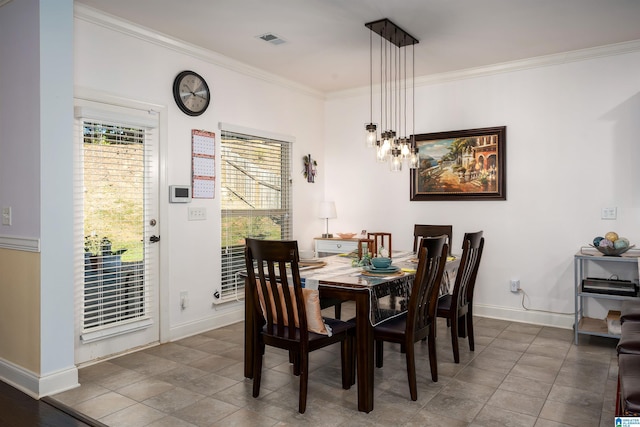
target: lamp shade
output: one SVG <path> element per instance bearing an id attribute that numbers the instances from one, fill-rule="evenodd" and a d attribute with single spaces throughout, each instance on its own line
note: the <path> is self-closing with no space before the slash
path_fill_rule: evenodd
<path id="1" fill-rule="evenodd" d="M 335 202 L 331 201 L 324 201 L 320 203 L 319 214 L 319 218 L 323 218 L 325 219 L 332 218 L 337 218 Z"/>

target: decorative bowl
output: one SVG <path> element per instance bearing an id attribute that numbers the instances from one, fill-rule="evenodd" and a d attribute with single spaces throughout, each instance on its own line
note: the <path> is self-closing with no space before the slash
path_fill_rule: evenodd
<path id="1" fill-rule="evenodd" d="M 391 258 L 385 257 L 373 257 L 375 258 L 371 258 L 371 262 L 374 267 L 377 268 L 388 268 L 391 264 L 392 261 Z"/>
<path id="2" fill-rule="evenodd" d="M 630 245 L 626 247 L 623 248 L 605 247 L 590 245 L 591 246 L 595 248 L 604 255 L 607 256 L 619 256 L 635 246 L 636 245 Z"/>
<path id="3" fill-rule="evenodd" d="M 352 238 L 357 234 L 355 233 L 337 233 L 338 236 L 343 239 L 348 239 Z"/>

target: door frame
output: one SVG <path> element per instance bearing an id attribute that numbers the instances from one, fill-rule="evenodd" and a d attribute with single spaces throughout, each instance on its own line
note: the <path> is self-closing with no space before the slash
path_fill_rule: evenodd
<path id="1" fill-rule="evenodd" d="M 159 247 L 158 262 L 158 310 L 157 315 L 159 338 L 160 343 L 168 342 L 170 338 L 169 299 L 170 292 L 168 279 L 169 275 L 169 266 L 168 251 L 162 249 L 168 247 L 170 239 L 168 221 L 168 191 L 162 191 L 168 187 L 168 117 L 167 106 L 118 96 L 87 88 L 74 87 L 74 105 L 79 101 L 86 101 L 119 107 L 150 111 L 158 114 L 158 200 L 158 212 L 157 219 L 159 223 L 158 232 L 161 237 L 160 241 L 156 243 Z M 75 320 L 74 325 L 74 331 L 77 326 Z"/>

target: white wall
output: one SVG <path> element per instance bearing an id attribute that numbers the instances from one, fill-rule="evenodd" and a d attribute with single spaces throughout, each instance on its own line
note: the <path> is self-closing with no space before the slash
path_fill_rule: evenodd
<path id="1" fill-rule="evenodd" d="M 364 123 L 369 121 L 369 92 L 333 94 L 325 106 L 326 160 L 329 171 L 325 181 L 327 198 L 336 200 L 339 213 L 331 225 L 334 231 L 357 231 L 364 229 L 393 232 L 393 248 L 411 248 L 413 223 L 453 224 L 453 246 L 459 253 L 464 232 L 484 229 L 486 244 L 476 290 L 476 314 L 572 327 L 574 316 L 557 313 L 573 313 L 573 255 L 596 236 L 612 230 L 640 245 L 640 175 L 638 171 L 640 123 L 640 52 L 580 61 L 421 86 L 416 88 L 416 134 L 506 125 L 507 201 L 447 201 L 413 202 L 409 201 L 409 171 L 392 174 L 387 166 L 375 163 L 373 152 L 363 148 Z M 525 303 L 528 307 L 555 313 L 523 311 L 520 296 L 509 292 L 510 279 L 519 279 L 529 298 Z M 618 207 L 618 220 L 600 220 L 602 207 Z"/>
<path id="2" fill-rule="evenodd" d="M 636 117 L 640 110 L 638 69 L 640 52 L 627 53 L 511 71 L 417 86 L 417 133 L 507 125 L 507 201 L 409 202 L 409 171 L 394 175 L 373 160 L 373 153 L 362 146 L 363 124 L 369 120 L 368 90 L 331 95 L 326 101 L 321 96 L 250 69 L 247 74 L 213 53 L 202 52 L 174 41 L 173 45 L 150 41 L 154 37 L 131 37 L 114 25 L 101 26 L 89 22 L 76 6 L 75 37 L 76 60 L 75 85 L 168 107 L 168 150 L 167 185 L 189 182 L 190 129 L 217 131 L 219 121 L 294 136 L 293 174 L 294 182 L 294 237 L 311 249 L 312 238 L 320 234 L 325 225 L 314 215 L 319 200 L 336 200 L 339 218 L 330 221 L 331 231 L 388 230 L 394 233 L 394 248 L 410 248 L 413 223 L 449 223 L 454 225 L 454 248 L 459 248 L 464 231 L 484 230 L 487 242 L 476 296 L 477 314 L 571 327 L 573 307 L 573 255 L 581 246 L 612 229 L 640 244 L 638 180 L 634 159 L 639 156 L 636 141 L 640 125 Z M 178 337 L 221 324 L 241 314 L 238 306 L 211 306 L 213 292 L 217 288 L 219 273 L 219 199 L 194 201 L 192 205 L 207 207 L 208 221 L 187 222 L 186 206 L 164 206 L 169 235 L 163 235 L 162 246 L 169 264 L 168 301 L 171 337 Z M 177 72 L 191 68 L 206 77 L 214 97 L 209 110 L 199 118 L 187 117 L 174 106 L 170 87 Z M 301 176 L 302 156 L 309 153 L 320 162 L 317 183 L 308 185 Z M 507 291 L 510 279 L 519 279 L 529 298 L 525 304 L 540 311 L 523 311 L 520 296 Z M 612 222 L 599 219 L 602 207 L 618 207 L 618 219 Z M 189 291 L 191 306 L 182 312 L 178 305 L 180 291 Z"/>
<path id="3" fill-rule="evenodd" d="M 324 159 L 323 96 L 307 89 L 279 83 L 279 79 L 245 67 L 247 72 L 239 72 L 237 64 L 210 52 L 204 52 L 176 41 L 168 45 L 165 40 L 156 42 L 151 38 L 128 36 L 121 22 L 111 22 L 105 26 L 88 22 L 95 18 L 91 12 L 76 5 L 75 36 L 75 85 L 85 91 L 98 91 L 114 96 L 167 106 L 167 153 L 166 184 L 189 184 L 191 175 L 191 129 L 214 131 L 219 136 L 218 124 L 222 122 L 294 137 L 292 170 L 294 210 L 294 238 L 299 240 L 301 249 L 312 249 L 312 238 L 321 233 L 323 222 L 314 215 L 318 204 L 323 198 L 324 181 L 327 173 L 323 160 L 319 161 L 319 176 L 314 184 L 307 183 L 302 174 L 302 157 L 310 152 L 317 159 Z M 213 292 L 219 288 L 220 270 L 220 183 L 216 181 L 216 197 L 212 200 L 194 199 L 190 205 L 166 205 L 161 207 L 161 218 L 168 233 L 161 236 L 161 253 L 169 276 L 162 279 L 168 299 L 161 303 L 168 308 L 170 340 L 243 319 L 243 303 L 213 305 Z M 204 77 L 212 91 L 212 101 L 207 111 L 199 117 L 191 117 L 180 112 L 173 99 L 172 86 L 175 75 L 186 69 L 194 70 Z M 207 221 L 187 221 L 188 206 L 206 207 Z M 186 310 L 179 308 L 179 294 L 188 291 L 190 303 Z M 219 145 L 217 149 L 219 171 Z"/>

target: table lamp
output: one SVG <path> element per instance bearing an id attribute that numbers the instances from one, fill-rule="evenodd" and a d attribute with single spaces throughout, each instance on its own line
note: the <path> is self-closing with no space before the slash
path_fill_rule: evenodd
<path id="1" fill-rule="evenodd" d="M 328 218 L 337 218 L 335 203 L 332 201 L 323 201 L 320 205 L 320 212 L 319 217 L 326 220 L 326 233 L 321 236 L 324 238 L 331 238 L 334 236 L 328 232 Z"/>

